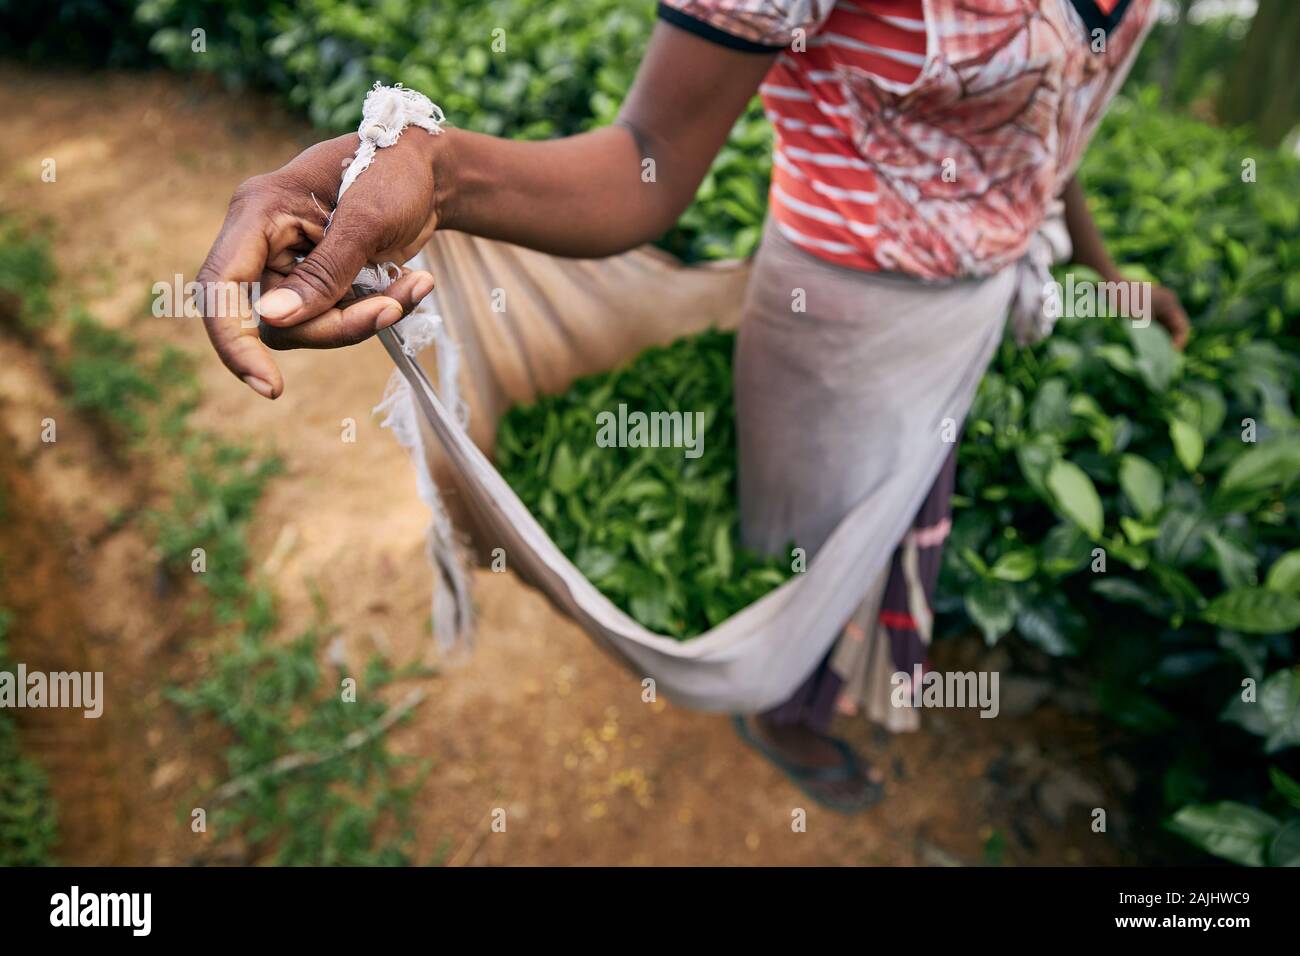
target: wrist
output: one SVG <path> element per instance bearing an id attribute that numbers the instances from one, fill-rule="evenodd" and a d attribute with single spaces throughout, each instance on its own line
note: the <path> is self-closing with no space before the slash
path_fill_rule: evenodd
<path id="1" fill-rule="evenodd" d="M 417 129 L 422 160 L 431 173 L 433 182 L 433 194 L 431 216 L 436 229 L 455 229 L 460 196 L 460 179 L 456 173 L 459 136 L 460 130 L 445 128 L 437 136 Z"/>
<path id="2" fill-rule="evenodd" d="M 1107 255 L 1106 257 L 1095 258 L 1091 261 L 1081 260 L 1082 264 L 1092 269 L 1103 282 L 1122 282 L 1125 278 L 1121 270 Z"/>

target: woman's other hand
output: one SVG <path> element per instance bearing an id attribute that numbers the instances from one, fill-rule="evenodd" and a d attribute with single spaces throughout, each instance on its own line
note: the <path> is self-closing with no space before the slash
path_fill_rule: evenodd
<path id="1" fill-rule="evenodd" d="M 1151 292 L 1152 317 L 1168 332 L 1176 349 L 1183 350 L 1187 342 L 1190 331 L 1190 321 L 1176 293 L 1171 289 L 1162 285 L 1154 285 Z"/>

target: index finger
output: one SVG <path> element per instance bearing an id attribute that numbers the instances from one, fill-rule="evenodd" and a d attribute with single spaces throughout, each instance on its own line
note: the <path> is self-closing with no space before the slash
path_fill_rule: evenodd
<path id="1" fill-rule="evenodd" d="M 268 349 L 259 339 L 254 305 L 260 293 L 260 279 L 271 253 L 267 218 L 260 209 L 232 207 L 215 242 L 198 274 L 198 282 L 203 294 L 200 308 L 208 336 L 215 351 L 229 370 L 264 397 L 274 399 L 283 392 L 283 378 Z"/>

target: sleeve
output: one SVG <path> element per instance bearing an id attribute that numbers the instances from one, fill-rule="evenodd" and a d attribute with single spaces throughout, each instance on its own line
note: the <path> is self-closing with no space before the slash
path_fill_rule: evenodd
<path id="1" fill-rule="evenodd" d="M 751 52 L 770 52 L 790 46 L 799 35 L 810 36 L 818 30 L 831 13 L 836 0 L 712 0 L 659 0 L 658 18 L 728 48 Z"/>

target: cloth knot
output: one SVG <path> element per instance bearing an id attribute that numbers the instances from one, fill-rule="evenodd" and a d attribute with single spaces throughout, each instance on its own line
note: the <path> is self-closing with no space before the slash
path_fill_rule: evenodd
<path id="1" fill-rule="evenodd" d="M 1072 246 L 1064 217 L 1064 204 L 1058 200 L 1049 209 L 1047 217 L 1031 237 L 1025 252 L 1015 265 L 1015 287 L 1011 304 L 1010 319 L 1015 340 L 1022 347 L 1039 342 L 1050 334 L 1057 318 L 1045 309 L 1047 285 L 1054 281 L 1050 270 L 1054 264 L 1067 261 L 1072 253 Z"/>

